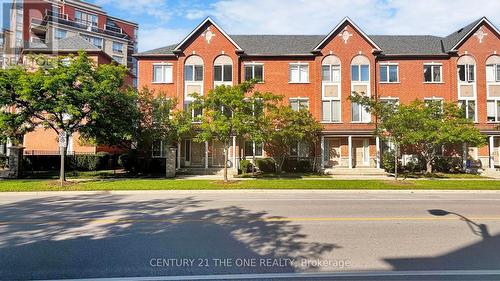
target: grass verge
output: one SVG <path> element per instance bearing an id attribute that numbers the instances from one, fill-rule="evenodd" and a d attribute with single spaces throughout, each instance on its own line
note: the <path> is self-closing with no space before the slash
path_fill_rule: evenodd
<path id="1" fill-rule="evenodd" d="M 79 182 L 60 188 L 58 182 L 53 180 L 0 180 L 0 192 L 17 191 L 72 191 L 139 190 L 213 190 L 236 189 L 293 189 L 344 190 L 348 189 L 357 190 L 408 190 L 412 189 L 431 190 L 500 190 L 500 181 L 482 180 L 409 180 L 396 182 L 388 180 L 311 180 L 281 179 L 277 180 L 267 179 L 235 181 L 229 184 L 225 184 L 220 181 L 208 180 L 173 180 L 151 179 L 129 179 L 125 180 L 96 180 Z"/>

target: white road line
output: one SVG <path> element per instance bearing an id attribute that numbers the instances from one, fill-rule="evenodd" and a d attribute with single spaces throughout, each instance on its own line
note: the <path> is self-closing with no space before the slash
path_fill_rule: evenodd
<path id="1" fill-rule="evenodd" d="M 263 199 L 255 198 L 247 198 L 243 199 L 235 198 L 222 199 L 218 198 L 209 198 L 215 202 L 219 201 L 223 202 L 228 201 L 234 202 L 243 201 L 500 201 L 500 198 L 486 198 L 482 199 L 478 198 L 474 199 L 463 199 L 441 198 L 443 199 L 435 198 L 392 198 L 388 199 L 380 198 L 288 198 L 261 198 Z M 208 199 L 207 197 L 203 199 Z"/>
<path id="2" fill-rule="evenodd" d="M 73 279 L 65 279 L 41 280 L 44 281 L 158 281 L 181 280 L 247 280 L 256 279 L 287 278 L 300 278 L 351 277 L 383 277 L 406 276 L 477 276 L 500 275 L 500 270 L 443 270 L 441 271 L 390 271 L 368 272 L 349 272 L 317 273 L 298 273 L 254 274 L 238 274 L 216 275 L 204 275 L 182 276 L 169 276 L 147 277 L 129 277 L 107 278 Z"/>

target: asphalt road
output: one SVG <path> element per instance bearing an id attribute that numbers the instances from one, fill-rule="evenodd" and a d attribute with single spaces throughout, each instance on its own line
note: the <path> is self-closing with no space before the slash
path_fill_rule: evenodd
<path id="1" fill-rule="evenodd" d="M 148 280 L 175 280 L 188 275 L 184 280 L 202 279 L 206 275 L 224 275 L 217 278 L 227 280 L 241 280 L 245 278 L 263 280 L 396 280 L 500 280 L 500 192 L 410 192 L 288 191 L 209 191 L 49 193 L 0 194 L 0 280 L 106 278 L 116 277 L 120 280 L 145 280 L 132 277 L 161 276 Z"/>

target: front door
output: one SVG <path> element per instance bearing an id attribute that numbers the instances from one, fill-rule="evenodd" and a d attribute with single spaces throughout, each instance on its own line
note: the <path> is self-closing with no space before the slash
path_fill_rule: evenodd
<path id="1" fill-rule="evenodd" d="M 224 146 L 222 142 L 213 141 L 212 154 L 212 165 L 215 167 L 223 167 L 224 165 Z"/>
<path id="2" fill-rule="evenodd" d="M 353 152 L 352 154 L 354 159 L 353 160 L 353 166 L 356 167 L 369 166 L 369 139 L 353 139 L 352 144 L 353 142 Z"/>
<path id="3" fill-rule="evenodd" d="M 340 166 L 341 164 L 341 146 L 340 139 L 331 139 L 326 142 L 326 144 L 325 149 L 328 156 L 328 160 L 327 165 L 330 166 Z"/>

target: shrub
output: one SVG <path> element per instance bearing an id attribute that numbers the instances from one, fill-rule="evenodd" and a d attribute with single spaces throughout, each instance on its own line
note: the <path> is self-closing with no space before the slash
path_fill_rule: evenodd
<path id="1" fill-rule="evenodd" d="M 137 172 L 138 170 L 138 158 L 137 151 L 135 150 L 130 150 L 128 153 L 120 155 L 118 159 L 118 165 L 122 167 L 127 171 L 133 172 Z"/>
<path id="2" fill-rule="evenodd" d="M 71 161 L 71 165 L 74 170 L 83 171 L 95 171 L 106 167 L 107 163 L 109 159 L 109 153 L 97 153 L 99 154 L 77 155 L 73 155 Z"/>
<path id="3" fill-rule="evenodd" d="M 273 159 L 269 158 L 265 158 L 261 159 L 258 159 L 256 160 L 256 164 L 258 168 L 261 172 L 270 173 L 272 173 L 276 171 L 275 161 Z"/>
<path id="4" fill-rule="evenodd" d="M 283 165 L 283 171 L 290 172 L 308 172 L 312 171 L 312 162 L 308 160 L 288 159 L 286 159 Z"/>
<path id="5" fill-rule="evenodd" d="M 249 172 L 252 172 L 252 167 L 253 167 L 252 163 L 248 160 L 241 160 L 240 163 L 240 168 L 243 174 L 245 174 Z"/>
<path id="6" fill-rule="evenodd" d="M 7 156 L 0 155 L 0 169 L 4 169 L 7 168 L 7 162 L 8 164 L 7 157 Z"/>
<path id="7" fill-rule="evenodd" d="M 389 150 L 391 151 L 387 151 L 382 154 L 382 164 L 385 171 L 389 173 L 394 173 L 395 171 L 395 155 L 393 150 Z M 401 163 L 399 159 L 398 160 L 398 171 L 401 171 Z"/>
<path id="8" fill-rule="evenodd" d="M 439 157 L 434 160 L 433 164 L 433 168 L 435 172 L 454 173 L 461 172 L 462 170 L 462 162 L 461 158 L 443 157 Z"/>

